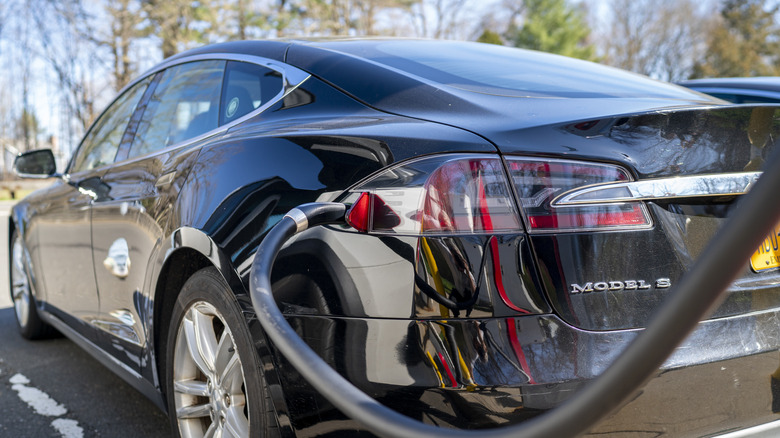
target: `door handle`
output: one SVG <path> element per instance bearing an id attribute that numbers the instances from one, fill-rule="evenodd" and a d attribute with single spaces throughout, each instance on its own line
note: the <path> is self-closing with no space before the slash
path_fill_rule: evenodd
<path id="1" fill-rule="evenodd" d="M 129 275 L 129 271 L 131 266 L 131 261 L 129 255 L 129 248 L 127 242 L 124 238 L 119 238 L 109 247 L 108 255 L 103 262 L 104 267 L 113 275 L 121 279 L 125 278 Z"/>

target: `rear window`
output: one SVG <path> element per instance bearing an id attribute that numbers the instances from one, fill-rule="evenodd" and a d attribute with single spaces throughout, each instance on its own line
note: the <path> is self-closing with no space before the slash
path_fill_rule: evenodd
<path id="1" fill-rule="evenodd" d="M 519 97 L 658 97 L 701 100 L 700 96 L 680 87 L 621 70 L 588 62 L 550 54 L 495 45 L 461 42 L 425 41 L 383 41 L 369 47 L 363 44 L 353 54 L 387 66 L 410 73 L 425 80 L 472 92 Z M 337 48 L 350 53 L 349 44 L 341 44 Z"/>

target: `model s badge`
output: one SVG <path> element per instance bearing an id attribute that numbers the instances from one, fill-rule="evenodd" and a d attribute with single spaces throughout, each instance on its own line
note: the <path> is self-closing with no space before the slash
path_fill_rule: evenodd
<path id="1" fill-rule="evenodd" d="M 645 290 L 652 289 L 663 289 L 671 287 L 671 280 L 667 278 L 660 278 L 651 283 L 644 280 L 603 281 L 599 282 L 588 282 L 584 284 L 571 284 L 570 294 L 575 294 L 595 292 L 614 291 Z"/>

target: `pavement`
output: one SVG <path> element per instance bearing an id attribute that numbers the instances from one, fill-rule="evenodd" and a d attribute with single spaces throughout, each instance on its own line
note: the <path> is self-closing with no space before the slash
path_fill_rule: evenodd
<path id="1" fill-rule="evenodd" d="M 0 413 L 0 437 L 100 438 L 117 436 L 128 437 L 161 438 L 170 436 L 170 428 L 167 417 L 142 395 L 69 340 L 61 336 L 37 341 L 24 340 L 18 333 L 9 291 L 8 260 L 8 222 L 10 210 L 16 201 L 0 201 L 0 296 Z"/>

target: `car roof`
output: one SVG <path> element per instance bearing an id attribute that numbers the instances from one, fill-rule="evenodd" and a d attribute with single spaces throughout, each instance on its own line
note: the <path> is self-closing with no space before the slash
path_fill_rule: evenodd
<path id="1" fill-rule="evenodd" d="M 480 43 L 442 40 L 391 38 L 325 38 L 230 42 L 211 45 L 187 51 L 162 62 L 169 63 L 190 56 L 227 53 L 258 56 L 288 64 L 325 82 L 369 106 L 386 112 L 467 127 L 481 118 L 480 127 L 491 121 L 507 126 L 535 125 L 579 118 L 652 111 L 662 109 L 719 105 L 723 102 L 685 88 L 607 66 L 552 54 Z M 579 102 L 571 106 L 572 98 Z"/>
<path id="2" fill-rule="evenodd" d="M 161 63 L 168 63 L 179 59 L 192 57 L 197 55 L 218 54 L 239 54 L 257 56 L 283 62 L 287 48 L 290 46 L 290 41 L 282 40 L 273 40 L 253 41 L 249 40 L 247 41 L 237 41 L 213 44 L 200 47 L 182 52 L 166 59 Z"/>
<path id="3" fill-rule="evenodd" d="M 460 41 L 418 39 L 379 39 L 301 40 L 293 41 L 285 61 L 316 75 L 326 76 L 330 73 L 337 73 L 324 78 L 333 82 L 350 75 L 349 68 L 362 69 L 367 67 L 358 64 L 370 64 L 374 74 L 380 74 L 380 69 L 386 70 L 382 76 L 401 75 L 411 78 L 424 85 L 440 88 L 447 86 L 461 90 L 506 97 L 549 97 L 558 98 L 631 96 L 636 97 L 667 97 L 680 98 L 688 93 L 672 85 L 611 67 L 552 54 L 503 46 Z M 374 76 L 351 77 L 350 84 L 365 82 Z M 325 59 L 337 65 L 322 65 Z"/>

